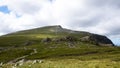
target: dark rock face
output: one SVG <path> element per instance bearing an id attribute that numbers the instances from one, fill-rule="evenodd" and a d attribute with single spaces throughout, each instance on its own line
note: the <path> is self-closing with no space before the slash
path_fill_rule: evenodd
<path id="1" fill-rule="evenodd" d="M 103 45 L 104 47 L 104 45 L 109 46 L 114 46 L 114 45 L 110 39 L 109 39 L 105 36 L 95 34 L 91 34 L 89 37 L 89 40 L 95 44 L 99 45 Z"/>
<path id="2" fill-rule="evenodd" d="M 114 45 L 110 39 L 109 39 L 105 36 L 95 34 L 91 34 L 91 35 L 80 38 L 81 41 L 84 42 L 89 42 L 96 45 L 103 46 L 114 46 Z"/>
<path id="3" fill-rule="evenodd" d="M 85 36 L 79 39 L 73 36 L 67 36 L 60 38 L 46 38 L 42 40 L 42 42 L 49 43 L 50 42 L 54 42 L 59 43 L 65 41 L 63 42 L 68 42 L 69 46 L 73 45 L 75 41 L 76 42 L 77 41 L 82 42 L 80 41 L 93 44 L 100 46 L 114 46 L 114 45 L 110 39 L 109 39 L 105 36 L 95 34 L 91 34 L 86 36 Z M 27 45 L 29 44 L 28 42 Z"/>

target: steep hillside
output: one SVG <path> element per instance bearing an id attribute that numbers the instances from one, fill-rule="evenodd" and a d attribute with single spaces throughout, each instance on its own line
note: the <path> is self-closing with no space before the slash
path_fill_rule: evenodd
<path id="1" fill-rule="evenodd" d="M 119 47 L 115 47 L 113 43 L 112 43 L 110 39 L 109 39 L 105 36 L 94 34 L 88 32 L 78 31 L 71 30 L 60 27 L 62 26 L 56 25 L 58 26 L 48 26 L 34 29 L 22 31 L 17 32 L 5 35 L 0 37 L 0 62 L 7 62 L 11 63 L 16 62 L 22 59 L 28 60 L 43 59 L 57 58 L 60 59 L 70 59 L 72 58 L 81 60 L 85 60 L 102 59 L 108 59 L 112 61 L 120 61 L 120 57 L 119 52 L 120 54 L 120 49 Z"/>

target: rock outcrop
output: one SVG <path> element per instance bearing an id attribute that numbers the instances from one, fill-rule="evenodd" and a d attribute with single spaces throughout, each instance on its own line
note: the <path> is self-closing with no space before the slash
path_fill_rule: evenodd
<path id="1" fill-rule="evenodd" d="M 105 36 L 94 34 L 92 34 L 93 35 L 90 35 L 89 39 L 92 41 L 94 41 L 92 42 L 98 45 L 109 46 L 114 46 L 114 45 L 110 39 L 109 39 Z"/>
<path id="2" fill-rule="evenodd" d="M 114 45 L 110 39 L 109 39 L 105 36 L 94 34 L 90 34 L 92 35 L 86 36 L 81 38 L 81 41 L 89 42 L 96 45 L 105 46 L 114 46 Z"/>

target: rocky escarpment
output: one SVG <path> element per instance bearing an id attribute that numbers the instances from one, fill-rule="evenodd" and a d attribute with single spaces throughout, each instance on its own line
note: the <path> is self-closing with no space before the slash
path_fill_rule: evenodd
<path id="1" fill-rule="evenodd" d="M 114 46 L 114 45 L 110 39 L 105 36 L 94 34 L 90 34 L 92 35 L 86 36 L 81 38 L 81 41 L 91 42 L 90 43 L 102 46 Z"/>
<path id="2" fill-rule="evenodd" d="M 94 34 L 92 34 L 81 38 L 77 37 L 77 38 L 73 36 L 68 36 L 57 38 L 46 38 L 41 41 L 44 42 L 48 42 L 46 43 L 53 42 L 60 42 L 64 41 L 69 43 L 69 42 L 73 43 L 77 41 L 82 42 L 90 43 L 98 46 L 114 46 L 114 45 L 110 39 L 105 36 Z"/>

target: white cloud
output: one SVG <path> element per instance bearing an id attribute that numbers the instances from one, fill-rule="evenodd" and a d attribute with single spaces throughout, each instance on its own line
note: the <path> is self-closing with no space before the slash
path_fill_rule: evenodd
<path id="1" fill-rule="evenodd" d="M 26 29 L 43 26 L 48 25 L 54 25 L 59 24 L 66 28 L 78 30 L 85 31 L 89 31 L 89 32 L 101 34 L 106 35 L 112 37 L 119 36 L 120 38 L 120 33 L 118 32 L 120 28 L 120 13 L 119 15 L 120 10 L 119 6 L 120 2 L 119 0 L 55 0 L 52 2 L 49 1 L 51 0 L 0 0 L 0 6 L 3 5 L 9 6 L 8 7 L 11 12 L 8 14 L 0 13 L 0 23 L 1 27 L 0 29 L 0 33 L 6 33 L 21 30 Z"/>

